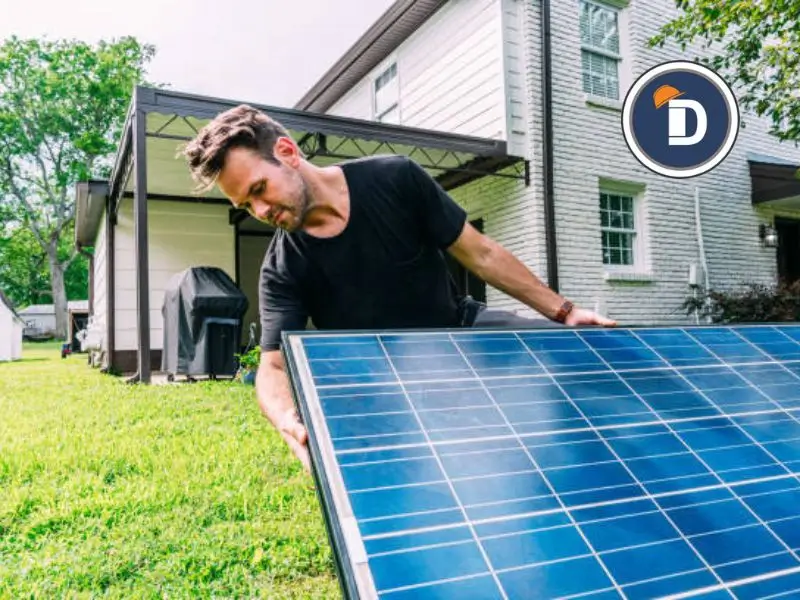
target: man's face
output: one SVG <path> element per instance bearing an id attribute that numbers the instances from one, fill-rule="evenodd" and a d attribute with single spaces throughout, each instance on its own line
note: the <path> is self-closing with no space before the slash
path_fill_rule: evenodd
<path id="1" fill-rule="evenodd" d="M 297 163 L 290 156 L 289 160 L 282 160 L 281 147 L 285 142 L 280 141 L 276 146 L 276 155 L 280 164 L 269 162 L 252 150 L 240 148 L 230 150 L 217 180 L 218 187 L 231 201 L 236 208 L 246 209 L 255 218 L 270 225 L 294 232 L 301 227 L 305 219 L 309 206 L 309 198 L 305 182 L 297 169 L 292 166 Z"/>

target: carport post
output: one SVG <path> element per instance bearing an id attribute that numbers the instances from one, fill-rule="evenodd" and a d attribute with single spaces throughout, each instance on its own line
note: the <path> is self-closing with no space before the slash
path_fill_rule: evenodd
<path id="1" fill-rule="evenodd" d="M 135 232 L 137 313 L 138 361 L 138 382 L 150 383 L 151 376 L 150 365 L 150 331 L 148 229 L 147 198 L 146 143 L 146 111 L 138 106 L 139 94 L 137 93 L 134 101 L 136 105 L 133 121 L 132 134 L 133 138 L 134 182 L 134 212 Z"/>

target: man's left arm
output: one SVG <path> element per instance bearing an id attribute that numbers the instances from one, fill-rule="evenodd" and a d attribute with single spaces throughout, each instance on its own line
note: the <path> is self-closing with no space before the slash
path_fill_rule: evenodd
<path id="1" fill-rule="evenodd" d="M 466 223 L 460 235 L 448 249 L 449 253 L 464 266 L 487 283 L 539 312 L 552 320 L 561 321 L 568 325 L 591 324 L 606 326 L 617 325 L 614 321 L 585 309 L 570 306 L 566 299 L 545 285 L 518 259 L 500 244 L 476 230 L 472 225 Z M 562 310 L 570 310 L 564 317 Z"/>

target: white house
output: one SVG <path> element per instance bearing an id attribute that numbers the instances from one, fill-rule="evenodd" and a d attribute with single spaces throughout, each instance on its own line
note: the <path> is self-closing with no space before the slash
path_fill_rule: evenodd
<path id="1" fill-rule="evenodd" d="M 16 312 L 9 299 L 0 290 L 0 362 L 12 361 L 19 360 L 22 355 L 22 335 L 24 322 Z"/>
<path id="2" fill-rule="evenodd" d="M 454 191 L 454 195 L 491 236 L 509 248 L 543 279 L 575 302 L 604 311 L 624 324 L 680 323 L 689 319 L 679 306 L 690 293 L 689 275 L 715 289 L 748 281 L 773 282 L 779 275 L 791 280 L 800 277 L 800 183 L 792 176 L 800 164 L 800 150 L 767 134 L 767 120 L 744 114 L 745 125 L 727 159 L 712 172 L 687 180 L 668 179 L 650 172 L 637 161 L 624 142 L 621 124 L 621 103 L 634 80 L 649 68 L 667 60 L 694 59 L 696 48 L 683 53 L 676 44 L 650 50 L 645 42 L 677 13 L 673 0 L 398 0 L 295 105 L 299 109 L 506 140 L 510 152 L 530 161 L 531 185 L 495 178 L 481 185 Z M 486 293 L 491 304 L 526 312 L 520 304 L 491 289 Z M 778 250 L 763 243 L 764 226 L 776 228 L 781 242 Z M 602 214 L 620 216 L 625 229 L 604 228 Z"/>
<path id="3" fill-rule="evenodd" d="M 595 307 L 626 324 L 682 323 L 690 320 L 679 307 L 692 290 L 688 285 L 690 269 L 714 288 L 749 279 L 772 280 L 780 273 L 794 277 L 800 264 L 797 240 L 800 187 L 792 176 L 800 161 L 800 150 L 769 137 L 765 122 L 748 116 L 733 151 L 715 171 L 688 181 L 667 180 L 644 169 L 627 149 L 620 127 L 620 101 L 639 72 L 665 59 L 685 57 L 674 47 L 650 51 L 643 43 L 675 12 L 670 0 L 608 0 L 398 0 L 292 108 L 269 106 L 260 99 L 219 99 L 170 90 L 136 88 L 110 180 L 83 182 L 77 186 L 76 246 L 94 251 L 91 263 L 91 320 L 98 339 L 102 368 L 129 373 L 145 383 L 160 365 L 163 331 L 161 308 L 166 284 L 174 274 L 192 266 L 214 266 L 225 270 L 250 299 L 241 345 L 245 345 L 248 324 L 257 323 L 258 268 L 272 231 L 231 206 L 217 188 L 197 196 L 185 162 L 175 157 L 177 149 L 215 115 L 244 101 L 258 106 L 286 125 L 311 162 L 323 164 L 379 153 L 404 153 L 419 161 L 468 211 L 472 222 L 510 249 L 547 283 L 581 305 Z M 495 306 L 525 311 L 519 303 L 487 287 L 452 263 L 461 288 Z M 775 225 L 784 240 L 779 251 L 763 246 L 761 224 Z M 625 231 L 603 231 L 600 210 L 612 211 L 626 223 Z"/>

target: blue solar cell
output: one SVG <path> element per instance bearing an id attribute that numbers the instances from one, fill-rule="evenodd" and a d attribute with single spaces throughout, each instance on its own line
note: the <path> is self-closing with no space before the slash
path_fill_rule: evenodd
<path id="1" fill-rule="evenodd" d="M 356 597 L 353 581 L 359 578 L 369 597 L 398 599 L 493 598 L 652 598 L 686 593 L 707 600 L 800 596 L 800 326 L 765 326 L 497 331 L 396 332 L 363 334 L 310 332 L 287 335 L 285 347 L 297 400 L 309 428 L 313 456 L 347 595 Z"/>

